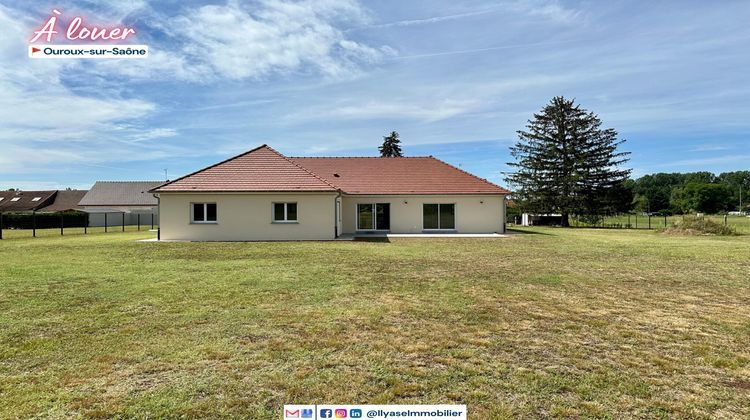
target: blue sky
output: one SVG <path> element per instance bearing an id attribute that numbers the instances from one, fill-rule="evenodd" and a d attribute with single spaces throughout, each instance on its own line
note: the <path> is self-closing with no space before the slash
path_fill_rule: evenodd
<path id="1" fill-rule="evenodd" d="M 0 189 L 88 188 L 95 180 L 162 179 L 167 168 L 170 179 L 265 143 L 288 155 L 373 155 L 389 130 L 400 132 L 406 155 L 433 155 L 500 184 L 516 131 L 555 94 L 573 97 L 625 137 L 635 176 L 658 171 L 724 171 L 750 168 L 750 3 L 745 1 L 641 1 L 351 1 L 145 1 L 0 1 Z M 94 22 L 132 26 L 139 32 L 128 42 L 150 45 L 150 58 L 139 60 L 30 60 L 25 50 L 33 31 L 43 23 L 53 8 Z"/>

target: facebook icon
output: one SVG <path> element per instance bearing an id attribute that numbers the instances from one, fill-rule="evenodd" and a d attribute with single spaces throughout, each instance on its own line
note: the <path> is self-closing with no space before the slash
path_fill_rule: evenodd
<path id="1" fill-rule="evenodd" d="M 331 409 L 321 409 L 320 412 L 320 417 L 323 418 L 332 418 L 333 416 L 333 410 Z"/>

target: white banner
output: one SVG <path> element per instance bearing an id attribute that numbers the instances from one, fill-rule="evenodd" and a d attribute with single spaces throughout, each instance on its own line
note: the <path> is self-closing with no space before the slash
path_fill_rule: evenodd
<path id="1" fill-rule="evenodd" d="M 28 45 L 28 56 L 31 58 L 47 59 L 62 58 L 84 58 L 88 59 L 95 58 L 148 58 L 148 45 L 75 45 L 67 44 L 65 45 Z"/>
<path id="2" fill-rule="evenodd" d="M 314 420 L 325 419 L 374 419 L 378 420 L 391 419 L 411 419 L 432 420 L 437 419 L 444 420 L 448 419 L 461 420 L 467 420 L 467 409 L 465 405 L 337 405 L 324 404 L 320 405 L 284 405 L 283 420 L 310 419 Z"/>

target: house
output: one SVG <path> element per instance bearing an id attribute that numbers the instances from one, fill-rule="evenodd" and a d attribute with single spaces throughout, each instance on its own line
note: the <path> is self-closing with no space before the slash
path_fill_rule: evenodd
<path id="1" fill-rule="evenodd" d="M 166 240 L 225 241 L 266 240 L 318 240 L 333 239 L 343 234 L 350 235 L 375 232 L 406 233 L 442 232 L 455 233 L 491 233 L 504 231 L 505 197 L 509 192 L 505 189 L 432 157 L 375 158 L 371 157 L 286 157 L 265 144 L 257 148 L 151 189 L 159 198 L 159 211 L 161 215 L 160 238 Z"/>
<path id="2" fill-rule="evenodd" d="M 84 208 L 79 205 L 80 200 L 84 197 L 88 190 L 57 190 L 53 201 L 47 206 L 39 208 L 37 211 L 46 213 L 57 212 L 63 212 L 80 211 Z"/>
<path id="3" fill-rule="evenodd" d="M 139 221 L 143 224 L 150 224 L 152 217 L 158 221 L 158 201 L 149 190 L 164 183 L 161 181 L 97 181 L 78 203 L 86 213 L 90 213 L 90 226 L 105 226 L 105 214 L 109 216 L 108 225 L 119 225 L 123 223 L 127 225 L 136 225 Z"/>
<path id="4" fill-rule="evenodd" d="M 50 191 L 0 191 L 0 212 L 31 212 L 36 211 L 53 203 L 57 192 L 55 189 Z"/>

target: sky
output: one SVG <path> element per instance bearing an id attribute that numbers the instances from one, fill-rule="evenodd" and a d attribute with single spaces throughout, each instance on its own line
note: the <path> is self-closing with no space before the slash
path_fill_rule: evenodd
<path id="1" fill-rule="evenodd" d="M 655 172 L 750 170 L 750 1 L 561 1 L 273 0 L 243 1 L 137 0 L 129 1 L 57 0 L 53 2 L 0 0 L 0 189 L 88 188 L 97 180 L 170 180 L 265 143 L 290 156 L 375 156 L 385 134 L 398 130 L 406 156 L 432 155 L 502 185 L 517 131 L 555 95 L 567 96 L 600 116 L 605 127 L 615 128 L 626 142 L 621 149 L 630 152 L 634 177 Z M 54 10 L 62 12 L 61 19 L 79 15 L 89 24 L 134 27 L 137 34 L 126 43 L 149 45 L 149 58 L 128 60 L 28 59 L 28 41 Z"/>

